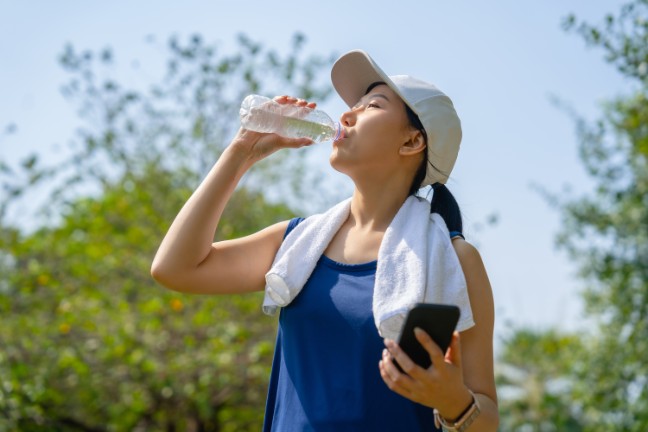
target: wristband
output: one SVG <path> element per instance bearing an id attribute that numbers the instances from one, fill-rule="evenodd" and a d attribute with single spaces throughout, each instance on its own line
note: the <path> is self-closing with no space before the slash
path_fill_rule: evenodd
<path id="1" fill-rule="evenodd" d="M 448 421 L 442 417 L 436 408 L 434 410 L 434 415 L 435 425 L 437 428 L 442 427 L 443 432 L 463 432 L 471 425 L 481 412 L 478 401 L 474 393 L 469 390 L 473 400 L 470 406 L 454 421 Z"/>

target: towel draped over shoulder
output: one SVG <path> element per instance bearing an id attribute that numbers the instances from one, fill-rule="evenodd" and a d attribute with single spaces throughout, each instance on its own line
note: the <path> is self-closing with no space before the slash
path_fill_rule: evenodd
<path id="1" fill-rule="evenodd" d="M 381 337 L 397 340 L 407 312 L 416 303 L 437 303 L 458 305 L 461 312 L 457 330 L 463 331 L 474 325 L 465 279 L 459 260 L 453 247 L 448 229 L 440 215 L 430 212 L 430 203 L 422 197 L 409 196 L 388 227 L 379 248 L 372 308 L 376 326 Z M 347 219 L 350 211 L 351 199 L 346 199 L 324 213 L 309 217 L 293 229 L 284 240 L 266 277 L 266 285 L 263 307 L 265 313 L 272 315 L 281 307 L 288 305 L 299 294 L 331 240 Z"/>

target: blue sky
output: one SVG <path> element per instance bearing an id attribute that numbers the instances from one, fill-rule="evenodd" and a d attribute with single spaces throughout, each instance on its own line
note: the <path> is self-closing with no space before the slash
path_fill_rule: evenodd
<path id="1" fill-rule="evenodd" d="M 17 124 L 17 132 L 9 138 L 0 136 L 0 157 L 13 161 L 35 150 L 48 159 L 61 155 L 79 123 L 74 109 L 58 92 L 66 77 L 55 60 L 67 41 L 82 49 L 113 48 L 124 80 L 145 81 L 148 72 L 153 76 L 162 54 L 144 42 L 148 34 L 164 42 L 170 35 L 202 34 L 207 42 L 218 42 L 225 49 L 233 47 L 236 34 L 242 32 L 271 48 L 286 50 L 295 31 L 307 36 L 306 51 L 326 54 L 360 48 L 368 51 L 388 74 L 406 73 L 433 82 L 452 98 L 463 123 L 464 137 L 459 158 L 449 184 L 465 213 L 468 239 L 477 242 L 490 275 L 496 302 L 498 336 L 504 335 L 508 326 L 579 328 L 582 319 L 578 291 L 583 284 L 574 278 L 575 268 L 553 245 L 560 217 L 531 187 L 532 183 L 560 194 L 568 185 L 576 196 L 592 187 L 578 160 L 574 122 L 550 101 L 551 94 L 559 97 L 587 119 L 598 118 L 604 100 L 629 92 L 630 87 L 604 59 L 601 51 L 587 48 L 579 36 L 561 31 L 560 22 L 570 12 L 597 24 L 609 12 L 615 12 L 623 2 L 615 0 L 539 1 L 378 1 L 367 2 L 330 0 L 326 2 L 284 1 L 131 1 L 93 2 L 74 0 L 57 2 L 0 0 L 0 132 L 9 122 Z M 328 174 L 337 180 L 338 174 L 328 167 L 328 148 L 321 147 L 314 151 Z M 337 118 L 345 105 L 337 98 L 320 106 Z M 498 225 L 478 230 L 479 224 L 491 213 L 499 214 Z M 141 75 L 128 75 L 129 65 L 136 60 L 143 66 Z"/>

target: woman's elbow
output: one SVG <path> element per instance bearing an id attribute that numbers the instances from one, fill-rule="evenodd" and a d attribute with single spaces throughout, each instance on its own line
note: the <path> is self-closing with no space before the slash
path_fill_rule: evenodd
<path id="1" fill-rule="evenodd" d="M 150 274 L 153 279 L 157 282 L 161 284 L 162 284 L 162 280 L 164 279 L 164 273 L 162 267 L 159 265 L 154 261 L 151 266 L 150 270 Z"/>
<path id="2" fill-rule="evenodd" d="M 157 283 L 166 288 L 175 291 L 182 292 L 181 285 L 178 284 L 177 277 L 174 277 L 174 272 L 166 266 L 156 260 L 154 260 L 151 266 L 150 271 L 150 275 Z"/>

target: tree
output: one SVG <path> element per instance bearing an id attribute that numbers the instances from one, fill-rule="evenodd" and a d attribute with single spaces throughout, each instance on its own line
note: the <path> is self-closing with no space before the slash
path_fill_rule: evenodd
<path id="1" fill-rule="evenodd" d="M 646 340 L 648 330 L 648 1 L 637 0 L 623 6 L 618 16 L 608 15 L 602 28 L 579 22 L 572 16 L 566 22 L 565 27 L 576 31 L 590 44 L 604 49 L 608 61 L 633 84 L 633 93 L 613 100 L 606 106 L 603 118 L 591 125 L 579 120 L 581 159 L 596 185 L 595 191 L 590 195 L 560 203 L 564 229 L 559 238 L 559 243 L 579 266 L 581 275 L 586 284 L 584 299 L 588 314 L 597 323 L 597 332 L 586 353 L 587 367 L 579 371 L 582 385 L 577 395 L 584 408 L 589 430 L 642 431 L 648 429 L 648 344 Z"/>
<path id="2" fill-rule="evenodd" d="M 648 312 L 648 0 L 635 0 L 623 6 L 617 15 L 609 14 L 601 27 L 582 22 L 572 15 L 565 20 L 564 28 L 582 35 L 589 45 L 604 49 L 607 60 L 631 83 L 631 93 L 612 100 L 605 106 L 602 117 L 592 124 L 576 115 L 581 160 L 595 185 L 593 192 L 581 197 L 559 198 L 551 194 L 546 195 L 561 213 L 563 229 L 558 236 L 558 244 L 578 266 L 580 276 L 586 285 L 583 294 L 588 319 L 593 323 L 593 331 L 581 335 L 581 349 L 576 350 L 569 361 L 558 363 L 556 374 L 573 384 L 566 391 L 563 412 L 577 412 L 582 431 L 648 431 Z M 521 345 L 518 335 L 508 339 L 505 353 L 518 348 L 532 369 L 542 370 L 542 357 L 535 348 Z"/>
<path id="3" fill-rule="evenodd" d="M 329 84 L 318 84 L 318 72 L 334 58 L 303 57 L 304 37 L 296 34 L 291 52 L 285 58 L 241 35 L 235 55 L 220 54 L 196 35 L 185 43 L 171 37 L 166 75 L 148 90 L 126 88 L 110 77 L 110 65 L 116 61 L 111 50 L 77 52 L 69 45 L 61 55 L 61 64 L 72 76 L 63 93 L 78 105 L 84 126 L 78 131 L 70 157 L 60 164 L 45 167 L 36 155 L 28 157 L 19 168 L 0 163 L 4 195 L 0 209 L 0 306 L 0 430 L 83 430 L 87 431 L 138 430 L 240 431 L 260 429 L 276 328 L 275 321 L 260 314 L 261 294 L 238 297 L 185 296 L 157 287 L 148 274 L 153 255 L 172 219 L 238 127 L 237 108 L 243 95 L 254 92 L 285 93 L 320 101 L 330 93 Z M 294 215 L 298 199 L 316 177 L 297 177 L 306 171 L 304 155 L 292 153 L 290 159 L 281 153 L 251 173 L 236 192 L 223 217 L 220 232 L 224 238 L 241 236 Z M 45 187 L 47 196 L 38 228 L 28 231 L 10 220 L 12 208 L 22 199 L 32 199 L 35 190 Z M 262 186 L 278 178 L 275 191 Z"/>

